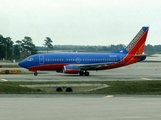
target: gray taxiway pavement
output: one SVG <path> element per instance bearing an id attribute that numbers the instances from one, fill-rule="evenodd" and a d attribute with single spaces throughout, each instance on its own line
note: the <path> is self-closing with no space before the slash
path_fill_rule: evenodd
<path id="1" fill-rule="evenodd" d="M 47 70 L 44 75 L 42 71 L 38 76 L 34 76 L 33 74 L 1 74 L 0 77 L 0 81 L 99 81 L 118 80 L 161 80 L 161 62 L 141 62 L 135 64 L 120 68 L 108 70 L 98 71 L 90 71 L 90 76 L 89 76 L 69 75 L 61 73 L 57 73 L 53 71 L 48 72 Z M 21 68 L 13 68 L 16 69 L 21 69 L 23 72 L 28 70 L 26 70 Z M 8 68 L 1 68 L 0 70 L 3 70 Z M 13 69 L 12 67 L 11 69 Z"/>
<path id="2" fill-rule="evenodd" d="M 23 94 L 0 94 L 0 106 L 1 110 L 0 115 L 0 120 L 161 120 L 161 113 L 160 115 L 161 108 L 161 96 L 159 95 L 98 95 L 90 95 L 62 94 L 58 95 L 58 94 L 43 95 L 39 94 L 33 94 L 29 95 Z M 90 72 L 90 76 L 67 75 L 63 74 L 54 72 L 44 72 L 47 74 L 39 74 L 37 77 L 32 74 L 19 74 L 15 75 L 9 74 L 0 74 L 0 81 L 69 81 L 97 81 L 120 80 L 161 80 L 161 62 L 150 63 L 152 62 L 143 62 L 135 64 L 117 69 L 94 72 L 96 71 Z M 20 70 L 25 71 L 24 68 Z M 14 69 L 20 69 L 19 67 Z"/>
<path id="3" fill-rule="evenodd" d="M 1 108 L 0 117 L 1 120 L 159 120 L 161 119 L 161 115 L 160 113 L 161 109 L 160 104 L 161 106 L 161 96 L 156 96 L 158 95 L 152 96 L 138 95 L 134 96 L 132 95 L 127 96 L 123 95 L 118 95 L 114 96 L 106 95 L 0 95 L 1 99 L 0 100 L 0 104 Z"/>

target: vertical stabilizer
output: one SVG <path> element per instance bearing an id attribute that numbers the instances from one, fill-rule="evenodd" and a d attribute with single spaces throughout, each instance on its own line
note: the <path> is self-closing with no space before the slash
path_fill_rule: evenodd
<path id="1" fill-rule="evenodd" d="M 126 48 L 125 48 L 129 55 L 130 54 L 139 55 L 143 53 L 144 49 L 145 43 L 147 36 L 149 28 L 150 27 L 142 27 L 142 28 L 138 33 L 129 44 Z"/>

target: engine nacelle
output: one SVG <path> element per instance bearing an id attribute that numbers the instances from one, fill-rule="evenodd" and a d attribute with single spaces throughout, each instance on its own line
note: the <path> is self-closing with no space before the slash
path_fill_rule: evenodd
<path id="1" fill-rule="evenodd" d="M 64 66 L 63 72 L 67 74 L 78 74 L 79 72 L 79 67 L 78 66 L 74 66 L 68 65 L 69 66 Z"/>

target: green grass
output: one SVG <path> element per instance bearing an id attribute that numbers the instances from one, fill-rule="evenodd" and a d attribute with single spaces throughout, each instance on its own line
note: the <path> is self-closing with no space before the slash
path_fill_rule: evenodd
<path id="1" fill-rule="evenodd" d="M 38 93 L 38 91 L 39 90 L 30 88 L 24 87 L 20 87 L 20 85 L 19 87 L 20 83 L 14 82 L 0 82 L 0 94 L 21 94 L 26 93 L 24 94 L 31 93 Z"/>
<path id="2" fill-rule="evenodd" d="M 33 88 L 21 87 L 18 85 L 26 85 L 43 84 L 78 84 L 82 83 L 99 84 L 106 84 L 110 86 L 110 87 L 94 91 L 90 92 L 86 92 L 83 94 L 158 94 L 156 95 L 161 94 L 161 79 L 159 82 L 159 80 L 157 81 L 103 81 L 85 82 L 49 82 L 0 82 L 0 94 L 32 94 L 37 93 L 35 94 L 44 93 L 44 94 L 47 93 L 48 95 L 48 92 L 40 90 L 39 88 Z"/>
<path id="3" fill-rule="evenodd" d="M 98 91 L 94 91 L 90 93 L 95 93 L 99 94 L 98 93 L 102 94 L 106 93 L 107 94 L 161 94 L 161 81 L 107 81 L 109 82 L 104 82 L 104 83 L 109 85 L 111 87 L 103 89 L 102 89 Z"/>

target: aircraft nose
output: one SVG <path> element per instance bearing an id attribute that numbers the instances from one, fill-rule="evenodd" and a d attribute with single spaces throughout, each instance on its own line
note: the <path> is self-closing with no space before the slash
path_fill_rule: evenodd
<path id="1" fill-rule="evenodd" d="M 25 65 L 24 61 L 21 61 L 17 64 L 21 67 L 27 68 L 25 66 Z"/>
<path id="2" fill-rule="evenodd" d="M 22 66 L 22 62 L 21 60 L 18 64 L 21 68 Z"/>

